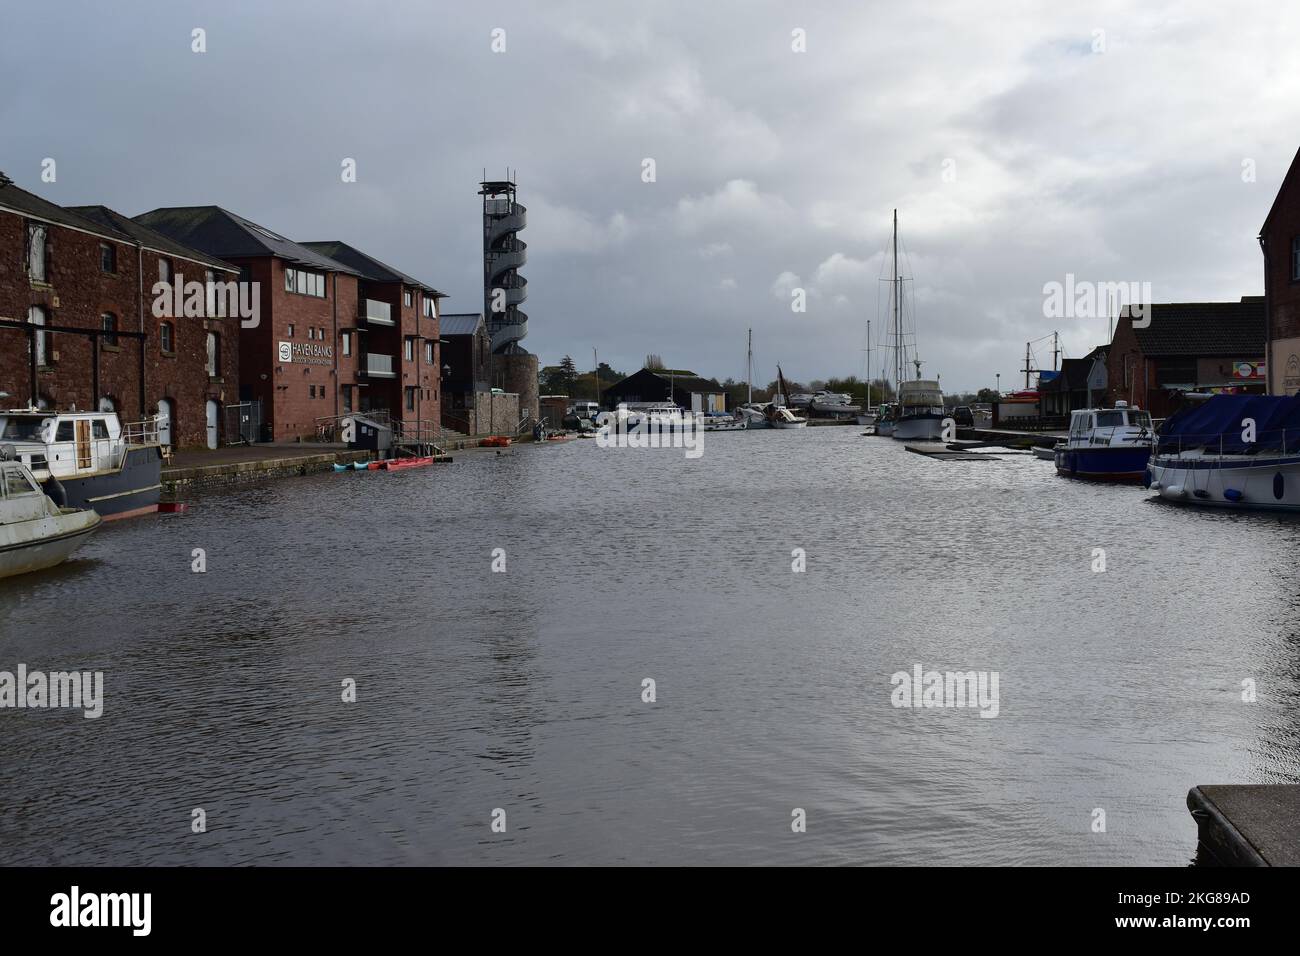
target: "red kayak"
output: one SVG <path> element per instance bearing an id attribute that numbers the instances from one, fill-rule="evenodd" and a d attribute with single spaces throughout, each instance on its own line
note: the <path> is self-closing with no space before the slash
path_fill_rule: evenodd
<path id="1" fill-rule="evenodd" d="M 424 466 L 431 464 L 436 460 L 433 456 L 420 457 L 393 459 L 382 461 L 377 463 L 379 467 L 385 470 L 398 470 Z"/>

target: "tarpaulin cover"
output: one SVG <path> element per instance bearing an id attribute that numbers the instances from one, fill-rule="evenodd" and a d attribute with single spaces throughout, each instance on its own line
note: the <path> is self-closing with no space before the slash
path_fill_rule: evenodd
<path id="1" fill-rule="evenodd" d="M 1200 405 L 1186 407 L 1167 419 L 1160 431 L 1160 451 L 1167 451 L 1204 445 L 1208 450 L 1218 451 L 1221 441 L 1223 453 L 1235 454 L 1252 453 L 1262 449 L 1283 449 L 1300 451 L 1300 396 L 1236 395 L 1216 395 Z M 1254 428 L 1254 442 L 1245 441 L 1252 421 Z"/>

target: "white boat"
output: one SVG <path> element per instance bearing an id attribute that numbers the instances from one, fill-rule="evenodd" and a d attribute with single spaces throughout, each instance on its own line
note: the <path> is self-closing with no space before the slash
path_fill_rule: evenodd
<path id="1" fill-rule="evenodd" d="M 701 421 L 701 426 L 704 431 L 727 431 L 746 430 L 748 426 L 748 419 L 743 415 L 720 412 L 711 412 L 702 414 Z"/>
<path id="2" fill-rule="evenodd" d="M 10 445 L 0 446 L 0 579 L 58 565 L 84 543 L 103 521 L 93 510 L 59 508 L 42 490 L 29 469 L 13 458 L 15 451 Z"/>
<path id="3" fill-rule="evenodd" d="M 852 404 L 852 396 L 844 393 L 834 393 L 823 390 L 812 396 L 809 406 L 812 411 L 833 416 L 848 415 L 856 415 L 862 411 L 861 406 Z"/>
<path id="4" fill-rule="evenodd" d="M 157 511 L 161 490 L 162 453 L 158 420 L 123 425 L 114 412 L 84 412 L 26 408 L 0 412 L 0 442 L 14 446 L 15 460 L 22 462 L 56 504 L 81 509 L 92 508 L 106 520 Z"/>
<path id="5" fill-rule="evenodd" d="M 1031 450 L 1035 457 L 1041 460 L 1055 461 L 1055 448 L 1049 448 L 1041 446 L 1034 446 Z"/>
<path id="6" fill-rule="evenodd" d="M 1143 482 L 1163 499 L 1186 504 L 1240 510 L 1300 511 L 1300 396 L 1217 395 L 1198 407 L 1185 409 L 1166 421 L 1160 432 L 1156 451 L 1151 455 Z"/>

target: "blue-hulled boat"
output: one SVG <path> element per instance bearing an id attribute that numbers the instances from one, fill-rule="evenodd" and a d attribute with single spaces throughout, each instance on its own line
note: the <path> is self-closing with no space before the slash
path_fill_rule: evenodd
<path id="1" fill-rule="evenodd" d="M 1113 408 L 1076 410 L 1072 413 L 1070 431 L 1065 441 L 1058 444 L 1053 451 L 1058 474 L 1069 477 L 1096 480 L 1141 482 L 1146 474 L 1148 462 L 1155 445 L 1155 435 L 1149 413 L 1120 401 Z"/>

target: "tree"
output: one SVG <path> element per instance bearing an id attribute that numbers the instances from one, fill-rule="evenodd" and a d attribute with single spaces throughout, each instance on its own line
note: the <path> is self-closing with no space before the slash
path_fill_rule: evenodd
<path id="1" fill-rule="evenodd" d="M 661 356 L 654 354 L 650 354 L 646 356 L 643 368 L 653 370 L 663 369 L 666 367 Z"/>
<path id="2" fill-rule="evenodd" d="M 560 364 L 560 372 L 557 378 L 562 383 L 565 394 L 571 394 L 571 390 L 577 375 L 576 366 L 571 356 L 565 355 Z"/>
<path id="3" fill-rule="evenodd" d="M 992 388 L 981 388 L 976 396 L 976 401 L 980 403 L 993 403 L 999 401 L 1000 396 L 997 390 Z"/>

